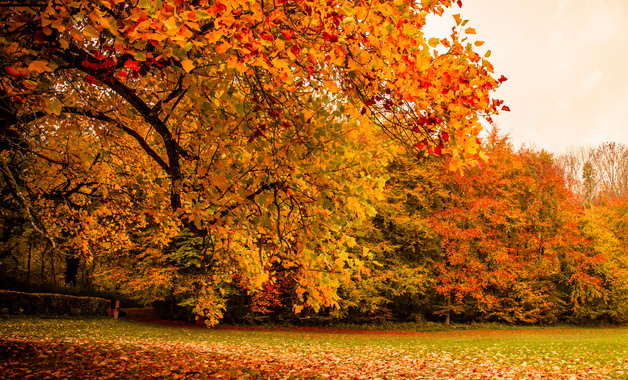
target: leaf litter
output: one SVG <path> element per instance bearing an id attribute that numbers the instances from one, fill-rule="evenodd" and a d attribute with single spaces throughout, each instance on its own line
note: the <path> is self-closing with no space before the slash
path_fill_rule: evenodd
<path id="1" fill-rule="evenodd" d="M 565 379 L 611 379 L 624 377 L 623 368 L 628 364 L 618 356 L 613 362 L 596 360 L 596 352 L 586 352 L 586 346 L 579 351 L 577 346 L 567 353 L 555 352 L 561 347 L 552 347 L 534 352 L 524 348 L 505 350 L 498 344 L 486 347 L 461 346 L 453 350 L 443 350 L 427 344 L 419 344 L 409 347 L 365 341 L 357 345 L 335 344 L 348 336 L 343 334 L 334 334 L 330 341 L 312 339 L 264 340 L 255 332 L 248 332 L 236 341 L 193 341 L 160 339 L 92 338 L 85 336 L 74 337 L 44 336 L 19 332 L 0 331 L 0 379 L 69 379 L 73 378 L 132 379 Z"/>

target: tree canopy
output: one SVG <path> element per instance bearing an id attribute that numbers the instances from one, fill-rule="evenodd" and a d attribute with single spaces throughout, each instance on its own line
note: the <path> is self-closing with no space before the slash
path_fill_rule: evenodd
<path id="1" fill-rule="evenodd" d="M 364 219 L 375 214 L 373 203 L 381 194 L 385 181 L 381 169 L 400 143 L 423 154 L 448 155 L 451 169 L 458 170 L 478 160 L 480 123 L 500 111 L 501 103 L 490 95 L 505 78 L 496 78 L 491 63 L 477 52 L 482 43 L 466 40 L 475 31 L 456 15 L 450 37 L 427 37 L 422 29 L 429 14 L 441 14 L 452 0 L 396 1 L 244 0 L 37 0 L 0 6 L 0 63 L 5 74 L 0 79 L 3 178 L 12 198 L 32 227 L 54 247 L 87 263 L 102 259 L 116 264 L 109 277 L 123 279 L 136 288 L 180 294 L 213 320 L 220 317 L 224 285 L 235 277 L 253 291 L 276 275 L 278 268 L 296 283 L 294 309 L 337 305 L 336 288 L 363 269 L 368 250 L 358 247 L 350 231 Z"/>

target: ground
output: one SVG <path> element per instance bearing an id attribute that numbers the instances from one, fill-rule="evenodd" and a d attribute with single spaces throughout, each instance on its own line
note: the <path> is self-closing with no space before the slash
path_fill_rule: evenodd
<path id="1" fill-rule="evenodd" d="M 238 379 L 245 378 L 268 379 L 585 379 L 621 379 L 628 375 L 624 370 L 628 365 L 628 328 L 589 329 L 573 328 L 448 331 L 423 333 L 375 333 L 290 330 L 286 331 L 227 329 L 204 329 L 182 325 L 158 325 L 126 320 L 100 319 L 49 319 L 20 317 L 0 319 L 0 377 L 8 379 L 114 378 L 161 379 Z"/>

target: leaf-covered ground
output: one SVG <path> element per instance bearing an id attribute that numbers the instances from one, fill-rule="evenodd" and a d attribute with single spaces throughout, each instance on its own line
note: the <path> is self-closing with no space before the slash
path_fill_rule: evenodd
<path id="1" fill-rule="evenodd" d="M 628 329 L 577 329 L 474 331 L 415 334 L 334 334 L 293 331 L 261 331 L 209 330 L 162 326 L 148 326 L 129 322 L 100 319 L 92 320 L 42 319 L 8 319 L 0 321 L 0 377 L 10 379 L 115 378 L 195 379 L 212 378 L 238 379 L 243 378 L 274 379 L 588 379 L 620 379 L 628 376 L 628 342 Z"/>

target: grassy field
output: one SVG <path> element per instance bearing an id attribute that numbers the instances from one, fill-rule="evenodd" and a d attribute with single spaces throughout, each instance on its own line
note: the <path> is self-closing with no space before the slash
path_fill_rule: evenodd
<path id="1" fill-rule="evenodd" d="M 23 317 L 0 319 L 0 378 L 17 379 L 72 378 L 189 378 L 355 379 L 628 379 L 628 328 L 572 328 L 446 331 L 442 332 L 410 333 L 279 331 L 254 331 L 155 325 L 123 320 L 101 319 L 47 319 Z"/>

